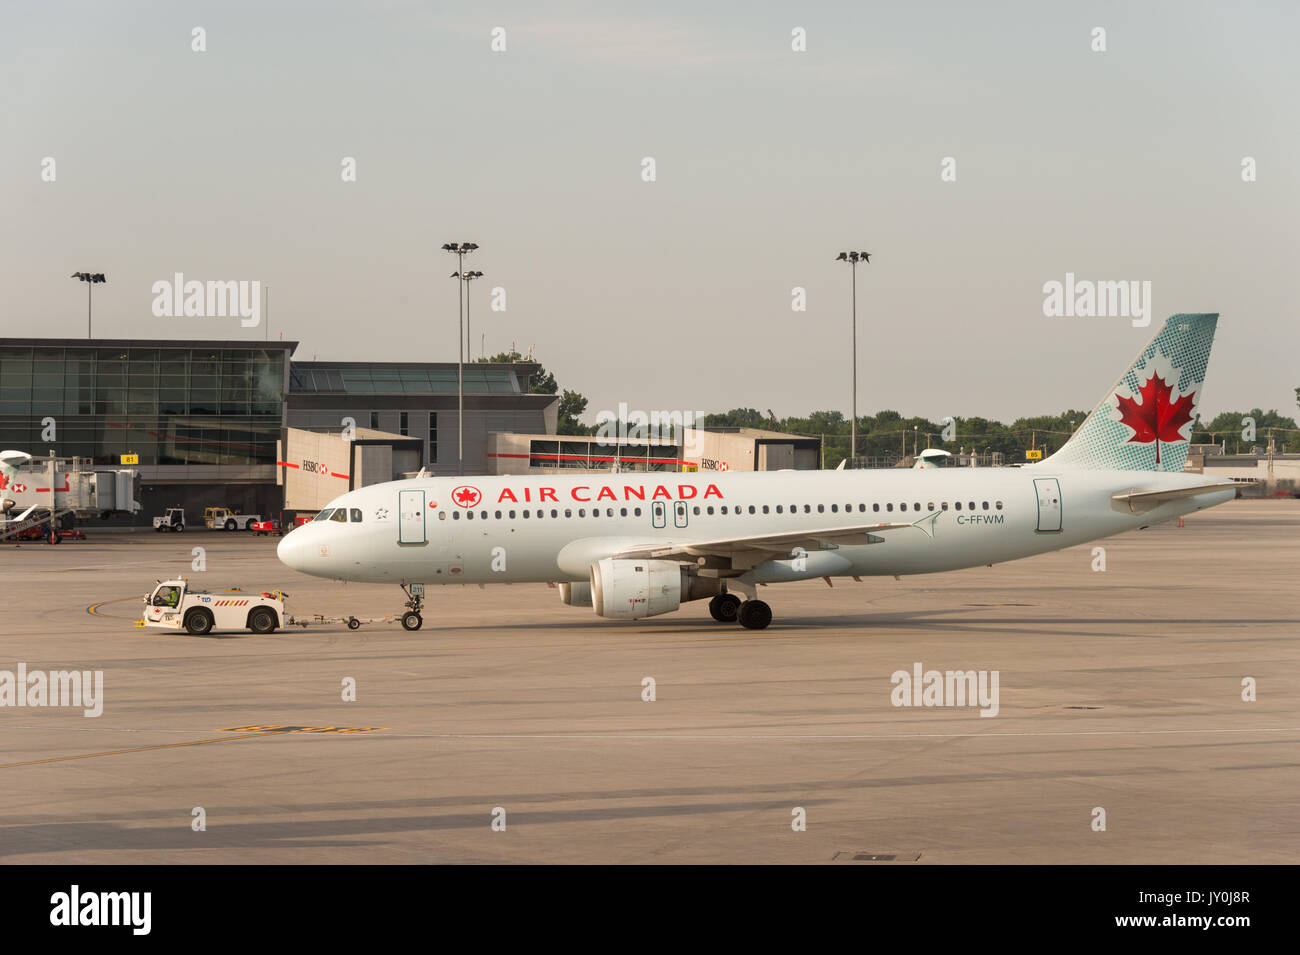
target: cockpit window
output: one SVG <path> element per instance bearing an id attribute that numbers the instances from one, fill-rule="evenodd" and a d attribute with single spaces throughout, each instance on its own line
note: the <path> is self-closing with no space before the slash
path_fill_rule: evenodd
<path id="1" fill-rule="evenodd" d="M 328 520 L 334 512 L 333 508 L 328 508 L 321 511 L 314 519 L 314 521 L 319 521 Z"/>
<path id="2" fill-rule="evenodd" d="M 330 518 L 331 521 L 340 522 L 347 522 L 348 518 L 348 508 L 337 508 Z"/>
<path id="3" fill-rule="evenodd" d="M 362 521 L 362 511 L 358 508 L 352 508 L 350 511 L 350 520 L 354 523 L 358 523 Z"/>

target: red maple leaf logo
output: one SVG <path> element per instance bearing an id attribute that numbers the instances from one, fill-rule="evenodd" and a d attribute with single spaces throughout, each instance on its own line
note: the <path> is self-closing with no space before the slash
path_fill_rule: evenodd
<path id="1" fill-rule="evenodd" d="M 452 490 L 452 496 L 455 503 L 459 506 L 466 508 L 475 506 L 481 498 L 481 493 L 477 488 L 470 486 L 460 486 Z"/>
<path id="2" fill-rule="evenodd" d="M 1155 370 L 1138 392 L 1141 402 L 1116 394 L 1116 398 L 1121 416 L 1120 422 L 1135 431 L 1128 443 L 1156 443 L 1156 465 L 1160 463 L 1160 441 L 1175 442 L 1186 440 L 1180 432 L 1182 427 L 1193 420 L 1191 411 L 1195 392 L 1190 392 L 1173 400 L 1173 388 L 1160 377 Z"/>
<path id="3" fill-rule="evenodd" d="M 8 487 L 9 480 L 7 476 L 3 474 L 0 474 L 0 491 L 6 490 Z"/>

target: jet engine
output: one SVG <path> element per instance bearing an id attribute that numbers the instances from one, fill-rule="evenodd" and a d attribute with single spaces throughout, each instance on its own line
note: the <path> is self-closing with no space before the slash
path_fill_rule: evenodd
<path id="1" fill-rule="evenodd" d="M 615 619 L 638 619 L 678 610 L 682 602 L 713 596 L 721 592 L 720 580 L 701 578 L 690 573 L 690 567 L 674 561 L 606 558 L 592 565 L 590 589 L 592 606 L 599 616 Z"/>
<path id="2" fill-rule="evenodd" d="M 559 587 L 561 599 L 564 605 L 589 607 L 593 606 L 592 589 L 590 582 L 560 582 Z"/>

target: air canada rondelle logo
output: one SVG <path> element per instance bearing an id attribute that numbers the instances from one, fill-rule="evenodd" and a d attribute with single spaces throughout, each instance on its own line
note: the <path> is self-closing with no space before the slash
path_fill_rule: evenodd
<path id="1" fill-rule="evenodd" d="M 452 499 L 457 506 L 464 508 L 472 508 L 480 503 L 482 496 L 480 491 L 476 487 L 465 485 L 453 488 L 452 495 Z"/>

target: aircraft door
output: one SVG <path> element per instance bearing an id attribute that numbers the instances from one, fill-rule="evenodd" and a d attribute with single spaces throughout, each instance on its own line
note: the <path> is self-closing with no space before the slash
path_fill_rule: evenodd
<path id="1" fill-rule="evenodd" d="M 687 503 L 683 501 L 675 501 L 673 507 L 674 525 L 678 528 L 686 528 L 689 516 Z"/>
<path id="2" fill-rule="evenodd" d="M 1037 523 L 1036 532 L 1041 533 L 1059 533 L 1062 529 L 1062 519 L 1061 496 L 1058 479 L 1054 478 L 1034 479 L 1035 490 L 1037 498 Z"/>
<path id="3" fill-rule="evenodd" d="M 424 490 L 401 490 L 399 494 L 399 545 L 423 545 L 427 543 L 426 531 L 425 494 Z"/>
<path id="4" fill-rule="evenodd" d="M 651 506 L 652 525 L 656 528 L 664 528 L 666 525 L 666 504 L 662 501 L 654 501 Z"/>

